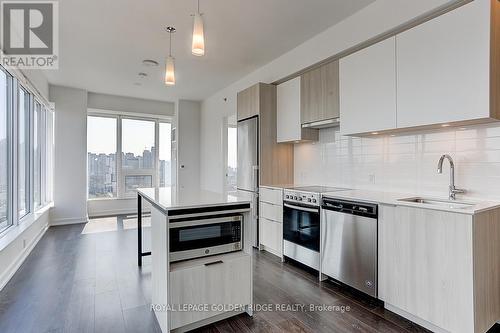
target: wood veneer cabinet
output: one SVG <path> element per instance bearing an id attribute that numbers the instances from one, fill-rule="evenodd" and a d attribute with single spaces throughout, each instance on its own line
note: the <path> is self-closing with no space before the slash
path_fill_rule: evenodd
<path id="1" fill-rule="evenodd" d="M 258 83 L 237 94 L 237 117 L 238 121 L 254 116 L 258 116 L 259 122 L 259 185 L 272 185 L 293 183 L 293 144 L 277 143 L 277 96 L 276 85 L 262 83 Z"/>
<path id="2" fill-rule="evenodd" d="M 379 205 L 379 276 L 379 298 L 383 300 L 387 308 L 435 331 L 443 331 L 459 333 L 484 333 L 500 318 L 500 209 L 496 208 L 473 215 L 443 211 L 401 206 Z"/>
<path id="3" fill-rule="evenodd" d="M 339 102 L 339 64 L 338 60 L 326 64 L 305 73 L 301 75 L 300 90 L 301 116 L 301 124 L 305 124 L 339 117 L 340 113 Z"/>

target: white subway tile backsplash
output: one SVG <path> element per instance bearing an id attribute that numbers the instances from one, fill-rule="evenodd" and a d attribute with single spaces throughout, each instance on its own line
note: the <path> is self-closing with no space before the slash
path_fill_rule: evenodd
<path id="1" fill-rule="evenodd" d="M 466 197 L 500 200 L 500 123 L 471 126 L 466 128 L 448 129 L 407 134 L 383 135 L 372 137 L 354 138 L 341 136 L 339 130 L 334 128 L 320 130 L 320 142 L 295 144 L 295 182 L 299 184 L 312 184 L 338 186 L 352 188 L 381 190 L 443 196 L 448 194 L 449 170 L 447 162 L 442 174 L 437 174 L 436 168 L 439 157 L 446 152 L 454 158 L 456 165 L 456 186 L 468 190 Z"/>

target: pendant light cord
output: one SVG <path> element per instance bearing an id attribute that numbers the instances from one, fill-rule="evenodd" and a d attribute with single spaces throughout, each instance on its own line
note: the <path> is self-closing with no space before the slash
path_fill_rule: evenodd
<path id="1" fill-rule="evenodd" d="M 173 32 L 169 31 L 169 56 L 171 57 L 172 41 L 172 33 Z"/>
<path id="2" fill-rule="evenodd" d="M 200 13 L 200 0 L 197 0 L 197 11 L 199 15 Z"/>

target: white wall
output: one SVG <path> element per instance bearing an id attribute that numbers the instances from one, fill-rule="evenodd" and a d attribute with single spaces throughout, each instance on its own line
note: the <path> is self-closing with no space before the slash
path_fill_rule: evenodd
<path id="1" fill-rule="evenodd" d="M 31 83 L 38 91 L 38 92 L 48 100 L 49 92 L 49 85 L 47 79 L 44 74 L 41 70 L 33 70 L 29 69 L 31 70 L 24 70 L 22 71 L 23 73 L 28 79 Z"/>
<path id="2" fill-rule="evenodd" d="M 175 112 L 175 103 L 143 99 L 129 97 L 95 93 L 89 91 L 88 96 L 88 108 L 91 108 L 124 112 L 141 113 L 168 116 L 173 116 Z"/>
<path id="3" fill-rule="evenodd" d="M 51 214 L 51 224 L 57 224 L 81 223 L 87 221 L 87 179 L 86 175 L 87 163 L 87 119 L 87 91 L 73 88 L 50 85 L 49 94 L 50 101 L 55 103 L 55 152 L 54 175 L 54 208 Z"/>
<path id="4" fill-rule="evenodd" d="M 202 105 L 201 130 L 201 188 L 223 192 L 223 159 L 222 134 L 224 117 L 236 113 L 236 93 L 258 82 L 273 82 L 334 55 L 410 21 L 439 7 L 457 1 L 440 0 L 405 1 L 397 0 L 377 0 L 377 1 L 348 18 L 314 37 L 278 58 L 203 101 Z"/>
<path id="5" fill-rule="evenodd" d="M 177 184 L 179 191 L 188 193 L 200 189 L 200 135 L 201 107 L 200 102 L 184 100 L 179 100 L 177 104 L 176 118 L 177 138 Z"/>
<path id="6" fill-rule="evenodd" d="M 320 141 L 314 144 L 307 143 L 295 145 L 295 183 L 300 184 L 318 184 L 360 189 L 372 189 L 417 194 L 430 194 L 444 197 L 448 196 L 449 174 L 449 163 L 445 161 L 442 174 L 437 174 L 437 164 L 440 156 L 446 153 L 452 155 L 456 166 L 455 180 L 456 186 L 468 190 L 465 197 L 500 200 L 500 136 L 500 122 L 495 124 L 470 126 L 464 129 L 450 129 L 392 136 L 385 136 L 365 138 L 352 138 L 340 136 L 338 129 L 324 129 L 320 131 Z"/>

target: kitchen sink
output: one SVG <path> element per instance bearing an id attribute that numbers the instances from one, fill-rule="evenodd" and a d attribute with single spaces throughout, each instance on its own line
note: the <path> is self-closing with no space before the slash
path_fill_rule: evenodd
<path id="1" fill-rule="evenodd" d="M 397 199 L 400 201 L 414 203 L 439 206 L 444 208 L 455 209 L 465 209 L 474 207 L 476 205 L 475 203 L 450 200 L 444 200 L 428 198 L 420 197 L 415 197 L 411 198 Z"/>

